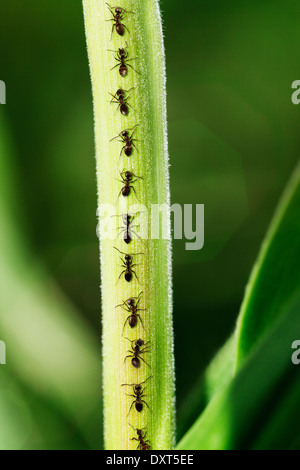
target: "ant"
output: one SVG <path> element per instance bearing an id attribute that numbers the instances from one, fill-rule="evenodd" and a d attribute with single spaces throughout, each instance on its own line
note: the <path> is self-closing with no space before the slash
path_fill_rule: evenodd
<path id="1" fill-rule="evenodd" d="M 129 440 L 134 440 L 138 441 L 138 445 L 137 450 L 150 450 L 150 444 L 149 446 L 150 441 L 149 440 L 145 440 L 147 434 L 147 430 L 146 432 L 143 432 L 145 428 L 140 429 L 138 428 L 134 428 L 129 422 L 129 424 L 135 432 L 136 431 L 138 438 L 134 437 Z"/>
<path id="2" fill-rule="evenodd" d="M 153 377 L 151 376 L 144 381 L 139 384 L 121 384 L 121 386 L 132 386 L 133 388 L 133 396 L 132 394 L 128 394 L 126 395 L 135 398 L 130 407 L 129 411 L 127 415 L 128 416 L 133 406 L 134 404 L 135 406 L 136 411 L 141 412 L 143 409 L 143 404 L 144 404 L 148 407 L 149 411 L 150 409 L 147 403 L 142 398 L 146 396 L 144 393 L 146 387 L 143 388 L 142 385 L 149 380 L 149 379 Z"/>
<path id="3" fill-rule="evenodd" d="M 132 65 L 128 64 L 129 61 L 137 59 L 135 58 L 128 59 L 128 53 L 126 50 L 128 47 L 127 42 L 125 48 L 120 48 L 116 51 L 110 50 L 108 51 L 113 52 L 118 56 L 114 58 L 120 63 L 117 63 L 113 68 L 112 66 L 111 70 L 119 66 L 119 74 L 123 77 L 127 76 L 128 71 L 127 67 L 131 67 L 135 72 L 139 74 L 140 73 L 136 71 Z"/>
<path id="4" fill-rule="evenodd" d="M 106 4 L 109 10 L 113 16 L 114 17 L 109 20 L 105 20 L 108 21 L 115 21 L 115 22 L 112 27 L 112 31 L 111 36 L 112 38 L 113 31 L 115 27 L 117 33 L 121 36 L 123 36 L 125 31 L 125 29 L 129 32 L 128 28 L 121 22 L 124 18 L 124 14 L 128 13 L 133 14 L 135 13 L 131 11 L 126 11 L 124 8 L 120 7 L 111 7 L 107 2 Z"/>
<path id="5" fill-rule="evenodd" d="M 142 360 L 146 365 L 150 367 L 150 366 L 140 355 L 144 353 L 149 352 L 149 346 L 150 340 L 145 343 L 144 341 L 140 339 L 136 340 L 131 340 L 128 338 L 124 338 L 131 342 L 131 352 L 129 349 L 127 352 L 131 353 L 125 357 L 124 361 L 125 363 L 127 358 L 132 358 L 131 361 L 132 365 L 136 368 L 140 368 L 140 360 Z"/>
<path id="6" fill-rule="evenodd" d="M 132 234 L 135 234 L 139 239 L 140 237 L 136 232 L 132 230 L 133 227 L 137 227 L 139 225 L 131 225 L 135 217 L 135 215 L 123 214 L 119 216 L 118 215 L 115 217 L 122 217 L 122 221 L 125 226 L 125 228 L 121 226 L 117 228 L 121 230 L 118 235 L 118 237 L 121 233 L 125 233 L 124 234 L 123 238 L 126 244 L 129 244 L 132 239 Z"/>
<path id="7" fill-rule="evenodd" d="M 123 304 L 119 304 L 114 308 L 120 307 L 124 309 L 126 311 L 130 313 L 130 314 L 126 319 L 124 323 L 123 328 L 122 335 L 124 334 L 124 330 L 127 322 L 128 322 L 130 327 L 132 328 L 136 326 L 137 324 L 138 319 L 139 319 L 143 327 L 144 329 L 144 327 L 140 314 L 136 313 L 139 311 L 143 311 L 147 310 L 145 309 L 138 308 L 141 298 L 143 292 L 140 292 L 140 293 L 138 297 L 133 297 L 129 298 L 122 303 Z"/>
<path id="8" fill-rule="evenodd" d="M 132 254 L 134 253 L 127 254 L 123 252 L 121 252 L 118 248 L 114 247 L 120 253 L 124 255 L 124 259 L 120 258 L 122 262 L 122 267 L 126 268 L 121 272 L 121 273 L 118 278 L 119 280 L 122 275 L 124 272 L 124 277 L 127 282 L 131 282 L 132 278 L 133 273 L 138 281 L 138 278 L 135 272 L 132 268 L 136 266 L 137 266 L 137 264 L 133 264 L 133 256 L 144 255 L 144 253 L 138 253 Z"/>
<path id="9" fill-rule="evenodd" d="M 124 197 L 130 196 L 129 195 L 132 189 L 137 198 L 135 188 L 131 185 L 140 179 L 143 179 L 143 177 L 136 176 L 135 174 L 129 171 L 127 171 L 123 170 L 120 174 L 122 181 L 120 179 L 119 181 L 125 184 L 121 189 L 119 193 L 119 197 L 121 193 Z"/>
<path id="10" fill-rule="evenodd" d="M 127 101 L 129 97 L 125 97 L 126 93 L 129 93 L 134 87 L 131 88 L 131 89 L 127 91 L 122 89 L 118 89 L 115 95 L 109 93 L 112 97 L 112 98 L 111 102 L 114 103 L 118 104 L 117 110 L 118 109 L 120 109 L 121 115 L 122 113 L 125 117 L 128 114 L 129 110 L 129 106 L 130 106 L 127 102 Z"/>
<path id="11" fill-rule="evenodd" d="M 133 136 L 135 132 L 135 129 L 129 136 L 129 131 L 131 131 L 136 128 L 138 124 L 133 127 L 133 128 L 126 130 L 126 129 L 122 131 L 115 137 L 110 140 L 110 142 L 118 138 L 122 139 L 117 141 L 125 144 L 122 148 L 120 152 L 120 156 L 121 156 L 123 149 L 125 154 L 128 157 L 132 155 L 133 151 L 133 147 L 137 148 L 136 147 L 133 141 L 137 141 L 137 139 L 134 139 Z"/>

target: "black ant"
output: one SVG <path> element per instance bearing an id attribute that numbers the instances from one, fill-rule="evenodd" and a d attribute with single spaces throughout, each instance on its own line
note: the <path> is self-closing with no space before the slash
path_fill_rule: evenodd
<path id="1" fill-rule="evenodd" d="M 136 71 L 132 65 L 128 64 L 128 62 L 137 59 L 135 58 L 128 59 L 128 52 L 125 50 L 129 47 L 128 46 L 127 44 L 125 48 L 120 48 L 116 51 L 110 50 L 108 51 L 113 52 L 118 56 L 114 58 L 120 63 L 117 63 L 113 68 L 112 66 L 111 70 L 119 66 L 119 74 L 123 77 L 127 76 L 128 71 L 127 67 L 131 67 L 135 72 L 139 74 L 140 73 Z"/>
<path id="2" fill-rule="evenodd" d="M 120 258 L 122 262 L 122 267 L 126 268 L 121 272 L 121 273 L 118 278 L 119 279 L 124 273 L 124 277 L 127 282 L 131 282 L 133 275 L 133 273 L 138 281 L 138 278 L 135 272 L 132 268 L 136 266 L 137 266 L 137 264 L 133 264 L 133 257 L 136 256 L 140 255 L 144 255 L 144 253 L 138 253 L 132 254 L 134 253 L 127 254 L 123 252 L 121 252 L 118 248 L 114 247 L 120 253 L 124 255 L 124 259 Z"/>
<path id="3" fill-rule="evenodd" d="M 134 437 L 129 440 L 134 440 L 138 441 L 138 445 L 137 450 L 150 450 L 150 442 L 149 440 L 145 440 L 147 434 L 147 430 L 146 432 L 142 432 L 147 428 L 138 429 L 140 428 L 134 428 L 129 422 L 129 424 L 135 432 L 136 431 L 138 438 Z"/>
<path id="4" fill-rule="evenodd" d="M 124 330 L 127 322 L 128 322 L 130 327 L 132 328 L 136 326 L 137 324 L 138 319 L 139 319 L 143 327 L 144 329 L 144 327 L 140 314 L 136 313 L 139 311 L 143 311 L 147 310 L 145 309 L 138 308 L 141 298 L 143 292 L 140 292 L 139 296 L 137 297 L 132 297 L 126 300 L 121 304 L 117 304 L 115 308 L 120 307 L 124 309 L 126 311 L 130 313 L 130 314 L 126 319 L 124 323 L 123 328 L 122 335 L 124 334 Z"/>
<path id="5" fill-rule="evenodd" d="M 146 365 L 150 367 L 150 365 L 140 356 L 141 354 L 149 352 L 149 346 L 150 340 L 145 343 L 142 339 L 135 340 L 131 340 L 128 338 L 124 338 L 131 342 L 131 352 L 129 349 L 127 352 L 131 353 L 125 357 L 124 361 L 125 363 L 127 358 L 132 358 L 131 361 L 132 365 L 136 368 L 140 368 L 140 360 L 142 360 Z"/>
<path id="6" fill-rule="evenodd" d="M 109 20 L 105 20 L 108 21 L 115 21 L 115 22 L 112 27 L 112 31 L 111 36 L 112 36 L 114 28 L 115 28 L 117 33 L 121 36 L 123 36 L 126 28 L 128 32 L 129 32 L 128 28 L 122 23 L 121 22 L 124 18 L 124 14 L 128 13 L 133 14 L 135 13 L 131 11 L 126 11 L 124 8 L 120 7 L 111 7 L 107 2 L 106 4 L 107 6 L 113 16 L 114 17 Z"/>
<path id="7" fill-rule="evenodd" d="M 136 411 L 141 412 L 143 409 L 143 404 L 144 404 L 148 407 L 149 411 L 150 409 L 148 405 L 143 399 L 143 397 L 147 396 L 144 394 L 146 387 L 143 388 L 142 385 L 148 380 L 153 377 L 151 376 L 144 381 L 139 384 L 123 384 L 120 386 L 132 386 L 133 388 L 133 396 L 132 394 L 128 394 L 126 395 L 135 398 L 130 407 L 129 411 L 127 415 L 128 416 L 133 406 L 134 405 L 135 405 Z"/>
<path id="8" fill-rule="evenodd" d="M 115 217 L 122 217 L 122 221 L 125 226 L 126 227 L 119 227 L 117 228 L 121 230 L 118 235 L 118 237 L 121 233 L 125 233 L 124 234 L 123 238 L 126 244 L 129 244 L 132 239 L 132 234 L 135 234 L 139 239 L 140 237 L 136 232 L 132 230 L 133 227 L 137 227 L 139 225 L 132 225 L 132 223 L 135 217 L 135 215 L 123 214 Z"/>
<path id="9" fill-rule="evenodd" d="M 120 138 L 121 139 L 117 141 L 125 144 L 122 148 L 120 152 L 120 156 L 121 156 L 123 149 L 125 154 L 128 157 L 132 155 L 133 151 L 133 147 L 137 148 L 136 147 L 133 141 L 137 141 L 137 139 L 134 139 L 133 136 L 135 132 L 135 129 L 130 136 L 129 132 L 136 128 L 138 124 L 137 125 L 130 129 L 121 131 L 118 135 L 110 140 L 110 142 L 116 139 Z"/>
<path id="10" fill-rule="evenodd" d="M 127 91 L 122 89 L 118 89 L 115 95 L 109 93 L 112 97 L 112 98 L 111 102 L 114 103 L 118 104 L 117 110 L 118 109 L 120 109 L 121 115 L 122 113 L 125 117 L 128 114 L 130 105 L 127 102 L 127 101 L 129 97 L 125 97 L 126 93 L 129 93 L 134 87 L 131 88 L 131 89 Z"/>
<path id="11" fill-rule="evenodd" d="M 119 193 L 119 197 L 121 193 L 124 197 L 126 197 L 130 195 L 131 189 L 133 190 L 136 197 L 137 197 L 135 189 L 133 185 L 131 185 L 140 179 L 144 179 L 141 177 L 137 176 L 133 173 L 132 172 L 123 170 L 120 174 L 122 181 L 120 179 L 119 181 L 125 184 L 121 189 Z"/>

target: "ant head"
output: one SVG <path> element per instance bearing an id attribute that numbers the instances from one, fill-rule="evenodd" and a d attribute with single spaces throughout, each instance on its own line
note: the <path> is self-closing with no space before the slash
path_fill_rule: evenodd
<path id="1" fill-rule="evenodd" d="M 123 220 L 125 224 L 128 223 L 130 223 L 132 219 L 132 216 L 128 214 L 124 214 L 123 216 Z"/>
<path id="2" fill-rule="evenodd" d="M 136 431 L 138 436 L 142 436 L 142 429 L 138 429 L 137 427 Z"/>
<path id="3" fill-rule="evenodd" d="M 138 385 L 135 385 L 135 391 L 139 392 L 142 388 L 140 384 L 136 384 Z"/>
<path id="4" fill-rule="evenodd" d="M 129 134 L 127 130 L 123 130 L 121 133 L 121 134 L 123 137 L 127 137 Z"/>
<path id="5" fill-rule="evenodd" d="M 129 179 L 130 177 L 131 179 L 133 175 L 132 174 L 130 171 L 126 171 L 125 173 L 125 177 Z"/>
<path id="6" fill-rule="evenodd" d="M 122 214 L 122 220 L 125 225 L 128 221 L 129 223 L 129 217 L 128 219 L 129 215 L 127 214 Z"/>
<path id="7" fill-rule="evenodd" d="M 128 305 L 130 306 L 134 306 L 135 305 L 135 301 L 134 298 L 129 298 L 127 301 Z"/>
<path id="8" fill-rule="evenodd" d="M 144 341 L 140 339 L 139 339 L 135 341 L 135 344 L 138 346 L 142 346 L 144 343 Z"/>
<path id="9" fill-rule="evenodd" d="M 116 7 L 115 10 L 115 12 L 121 14 L 123 10 L 124 9 L 120 7 Z"/>
<path id="10" fill-rule="evenodd" d="M 116 95 L 120 96 L 124 96 L 124 91 L 122 89 L 118 89 L 116 93 Z"/>
<path id="11" fill-rule="evenodd" d="M 125 258 L 126 262 L 127 261 L 131 260 L 131 255 L 130 254 L 126 254 L 124 258 Z"/>

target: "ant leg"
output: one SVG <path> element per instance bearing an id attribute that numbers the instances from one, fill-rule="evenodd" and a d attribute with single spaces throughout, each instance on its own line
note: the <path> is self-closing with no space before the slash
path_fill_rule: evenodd
<path id="1" fill-rule="evenodd" d="M 139 282 L 140 284 L 139 279 L 134 270 L 131 270 L 131 271 L 135 276 L 138 282 Z"/>
<path id="2" fill-rule="evenodd" d="M 105 3 L 112 14 L 114 15 L 113 8 L 114 8 L 116 7 L 111 7 L 106 1 Z"/>
<path id="3" fill-rule="evenodd" d="M 136 130 L 136 129 L 139 125 L 140 124 L 136 124 L 136 125 L 129 129 L 127 129 L 132 131 L 134 128 L 134 131 L 132 133 L 131 137 L 132 137 Z"/>
<path id="4" fill-rule="evenodd" d="M 144 326 L 143 322 L 140 315 L 139 314 L 135 315 L 139 318 L 142 325 L 143 329 L 145 329 Z"/>
<path id="5" fill-rule="evenodd" d="M 109 92 L 109 93 L 112 97 L 112 100 L 109 102 L 118 103 L 116 96 L 114 95 Z M 115 101 L 113 101 L 114 98 Z M 111 140 L 113 140 L 112 138 Z"/>
<path id="6" fill-rule="evenodd" d="M 112 38 L 114 29 L 116 26 L 115 22 L 112 27 L 111 36 L 110 41 Z"/>
<path id="7" fill-rule="evenodd" d="M 132 110 L 136 109 L 131 105 L 128 103 L 128 99 L 131 97 L 127 97 L 126 100 L 126 104 L 128 107 L 134 109 Z"/>
<path id="8" fill-rule="evenodd" d="M 153 377 L 151 376 L 148 377 L 148 378 L 139 384 L 140 385 L 144 384 L 145 383 L 150 379 Z M 146 388 L 147 387 L 144 387 L 144 391 Z"/>
<path id="9" fill-rule="evenodd" d="M 137 141 L 137 139 L 133 139 L 132 141 L 132 145 L 136 150 L 138 152 L 139 154 L 139 152 L 136 146 L 133 141 Z M 143 177 L 139 177 L 137 178 L 141 178 Z"/>
<path id="10" fill-rule="evenodd" d="M 140 297 L 138 296 L 136 296 L 131 298 L 135 299 L 138 299 Z"/>
<path id="11" fill-rule="evenodd" d="M 123 189 L 122 187 L 118 195 L 117 199 L 117 201 L 120 196 L 122 192 L 122 188 Z"/>
<path id="12" fill-rule="evenodd" d="M 138 307 L 140 301 L 143 293 L 143 291 L 141 291 L 138 296 L 137 299 L 136 307 Z"/>
<path id="13" fill-rule="evenodd" d="M 131 355 L 127 355 L 124 360 L 124 365 L 125 363 L 127 358 L 133 357 Z M 131 351 L 126 351 L 129 352 Z"/>
<path id="14" fill-rule="evenodd" d="M 130 340 L 129 338 L 125 337 L 123 338 L 127 340 L 131 343 L 131 347 L 132 345 L 133 344 L 135 340 Z M 133 347 L 131 351 L 129 350 L 126 351 L 132 354 L 134 351 Z"/>
<path id="15" fill-rule="evenodd" d="M 150 411 L 151 411 L 150 407 L 149 406 L 144 400 L 139 400 L 142 402 L 147 406 Z"/>
<path id="16" fill-rule="evenodd" d="M 125 64 L 128 66 L 132 68 L 137 74 L 141 75 L 141 73 L 134 68 L 134 67 L 129 64 Z M 132 60 L 134 59 L 130 59 L 128 60 Z"/>
<path id="17" fill-rule="evenodd" d="M 123 24 L 121 25 L 125 28 L 123 29 L 126 29 L 128 32 L 130 36 L 130 32 L 128 28 Z M 128 11 L 128 13 L 129 13 L 129 12 Z"/>
<path id="18" fill-rule="evenodd" d="M 138 239 L 142 239 L 141 238 L 135 231 L 130 230 L 130 232 L 134 234 Z"/>
<path id="19" fill-rule="evenodd" d="M 148 346 L 147 346 L 144 348 L 140 350 L 140 354 L 151 352 L 151 349 L 149 349 L 150 345 Z"/>
<path id="20" fill-rule="evenodd" d="M 124 323 L 122 332 L 122 336 L 124 336 L 124 332 L 127 321 L 128 323 L 129 321 L 130 316 L 128 316 Z"/>
<path id="21" fill-rule="evenodd" d="M 126 228 L 118 227 L 118 229 L 122 229 L 121 230 L 117 236 L 118 237 L 123 233 L 127 231 L 127 229 Z"/>
<path id="22" fill-rule="evenodd" d="M 129 188 L 131 188 L 133 191 L 135 195 L 137 200 L 139 201 L 139 200 L 136 193 L 134 186 L 130 185 Z"/>
<path id="23" fill-rule="evenodd" d="M 131 405 L 128 413 L 127 416 L 128 417 L 131 410 L 133 406 L 136 401 L 137 400 L 134 400 Z M 134 398 L 136 398 L 135 395 Z"/>
<path id="24" fill-rule="evenodd" d="M 120 307 L 124 309 L 125 311 L 130 312 L 131 312 L 131 311 L 124 307 L 124 304 L 120 304 L 116 306 L 115 307 L 115 308 Z"/>
<path id="25" fill-rule="evenodd" d="M 110 142 L 116 139 L 121 135 L 119 133 L 118 135 L 114 137 L 111 139 L 110 138 Z"/>
<path id="26" fill-rule="evenodd" d="M 118 278 L 118 280 L 119 280 L 124 272 L 126 272 L 126 269 L 122 271 Z"/>
<path id="27" fill-rule="evenodd" d="M 132 184 L 138 181 L 138 179 L 143 178 L 141 177 L 136 177 L 137 179 L 129 181 L 132 183 L 130 184 Z"/>
<path id="28" fill-rule="evenodd" d="M 140 359 L 149 367 L 150 367 L 151 370 L 151 367 L 140 355 L 139 358 Z"/>
<path id="29" fill-rule="evenodd" d="M 120 64 L 116 64 L 115 66 L 110 69 L 111 70 L 112 70 L 117 67 L 121 65 Z"/>
<path id="30" fill-rule="evenodd" d="M 117 247 L 112 247 L 118 251 L 119 251 L 119 253 L 123 254 L 127 254 L 125 253 L 120 251 Z M 120 258 L 122 261 L 123 262 L 122 258 Z"/>
<path id="31" fill-rule="evenodd" d="M 124 145 L 121 150 L 120 155 L 121 157 L 122 152 L 126 145 Z M 124 183 L 126 182 L 124 181 L 123 181 Z"/>

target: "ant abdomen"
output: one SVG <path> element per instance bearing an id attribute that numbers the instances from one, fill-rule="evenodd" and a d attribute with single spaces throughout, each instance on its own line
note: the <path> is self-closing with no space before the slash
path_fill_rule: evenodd
<path id="1" fill-rule="evenodd" d="M 132 328 L 136 326 L 137 324 L 137 316 L 135 315 L 131 315 L 129 318 L 128 322 L 130 327 Z"/>

